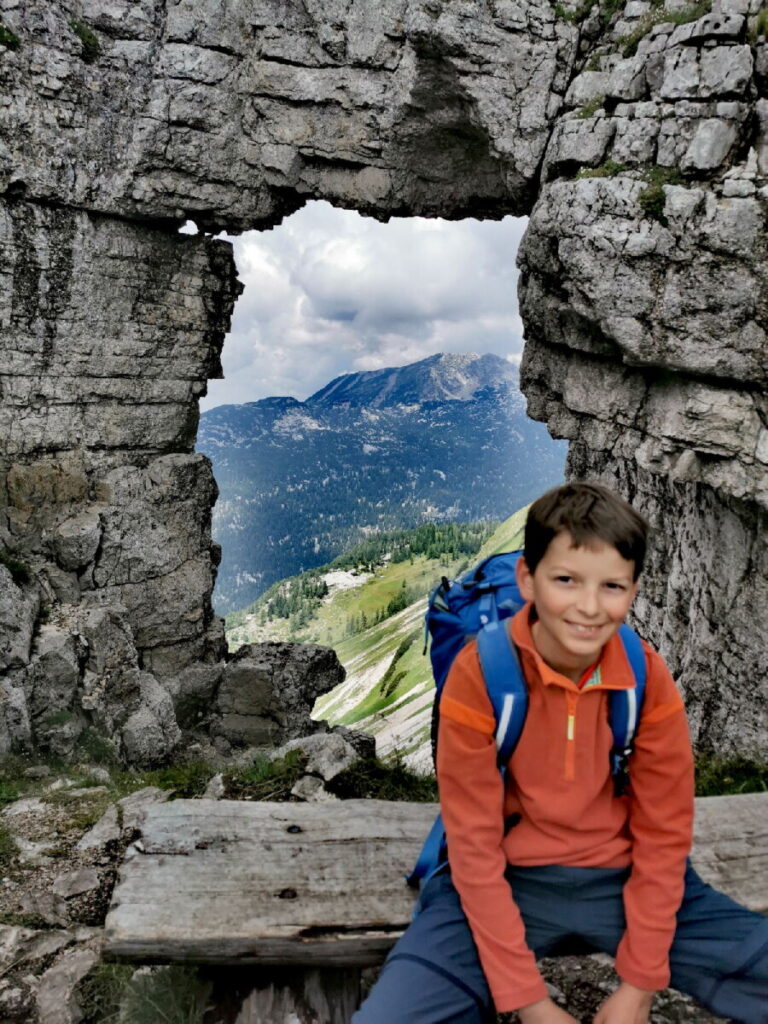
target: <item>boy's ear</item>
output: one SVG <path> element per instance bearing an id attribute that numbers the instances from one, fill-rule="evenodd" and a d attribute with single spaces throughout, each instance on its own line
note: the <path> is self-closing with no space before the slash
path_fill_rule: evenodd
<path id="1" fill-rule="evenodd" d="M 525 601 L 534 601 L 533 586 L 533 576 L 525 560 L 524 556 L 521 555 L 516 564 L 516 579 L 519 591 Z"/>

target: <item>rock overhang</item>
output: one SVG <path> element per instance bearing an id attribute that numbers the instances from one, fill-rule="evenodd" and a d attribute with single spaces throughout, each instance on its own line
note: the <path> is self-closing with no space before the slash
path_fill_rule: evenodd
<path id="1" fill-rule="evenodd" d="M 571 441 L 570 472 L 612 481 L 650 516 L 654 530 L 651 572 L 636 620 L 668 656 L 687 694 L 699 743 L 712 745 L 723 730 L 731 743 L 764 750 L 764 653 L 752 608 L 768 606 L 758 539 L 765 525 L 768 410 L 765 401 L 765 209 L 768 202 L 768 48 L 758 29 L 756 0 L 722 0 L 719 13 L 699 17 L 634 1 L 612 16 L 598 4 L 522 2 L 312 3 L 87 0 L 83 3 L 5 3 L 2 19 L 19 44 L 2 52 L 5 99 L 0 109 L 0 213 L 6 260 L 0 290 L 10 311 L 2 366 L 0 539 L 33 570 L 22 607 L 43 605 L 65 619 L 82 606 L 112 607 L 131 634 L 138 668 L 167 680 L 222 659 L 222 636 L 209 602 L 218 556 L 210 538 L 211 472 L 192 455 L 199 395 L 220 369 L 219 352 L 239 288 L 227 244 L 175 234 L 187 217 L 206 233 L 272 226 L 312 197 L 381 218 L 410 214 L 451 217 L 533 214 L 521 255 L 521 307 L 528 335 L 522 375 L 531 413 Z M 40 657 L 40 625 L 33 611 L 13 627 L 14 673 Z M 719 690 L 725 668 L 759 680 L 733 706 Z M 18 709 L 20 680 L 6 677 Z M 749 584 L 734 594 L 731 577 Z"/>

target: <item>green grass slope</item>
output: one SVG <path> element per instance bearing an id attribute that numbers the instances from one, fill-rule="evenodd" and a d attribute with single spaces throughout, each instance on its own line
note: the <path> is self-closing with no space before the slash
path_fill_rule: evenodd
<path id="1" fill-rule="evenodd" d="M 424 652 L 424 617 L 428 595 L 443 575 L 453 579 L 486 556 L 520 547 L 527 508 L 523 508 L 499 525 L 474 553 L 455 558 L 418 555 L 398 561 L 354 565 L 342 558 L 332 565 L 312 572 L 313 579 L 325 581 L 327 592 L 313 607 L 310 617 L 300 626 L 288 618 L 270 618 L 265 613 L 269 599 L 267 594 L 244 612 L 229 618 L 228 638 L 231 648 L 247 642 L 282 639 L 317 643 L 334 647 L 348 675 L 343 683 L 318 699 L 312 717 L 359 729 L 377 737 L 377 754 L 383 758 L 398 751 L 410 766 L 431 771 L 429 733 L 434 689 L 429 658 Z M 407 605 L 381 619 L 386 608 L 403 604 L 407 597 Z"/>

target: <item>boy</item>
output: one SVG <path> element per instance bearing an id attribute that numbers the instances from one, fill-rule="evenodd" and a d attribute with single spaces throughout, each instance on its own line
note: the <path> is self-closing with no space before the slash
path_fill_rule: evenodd
<path id="1" fill-rule="evenodd" d="M 600 950 L 615 956 L 619 985 L 597 1012 L 593 1024 L 647 1024 L 654 992 L 670 984 L 690 993 L 715 1013 L 746 1024 L 768 1024 L 768 921 L 705 885 L 687 864 L 693 820 L 693 757 L 682 701 L 662 658 L 646 645 L 647 686 L 631 759 L 629 795 L 615 797 L 608 763 L 612 739 L 607 713 L 608 690 L 633 687 L 634 679 L 617 632 L 635 597 L 645 554 L 647 524 L 629 505 L 602 484 L 574 483 L 549 491 L 531 506 L 526 524 L 524 554 L 518 565 L 518 585 L 527 605 L 509 621 L 529 691 L 528 715 L 504 785 L 496 764 L 493 716 L 473 642 L 464 647 L 453 663 L 441 697 L 436 769 L 448 849 L 448 867 L 424 884 L 417 916 L 390 955 L 368 1000 L 353 1018 L 353 1024 L 438 1024 L 494 1021 L 494 1012 L 517 1011 L 523 1024 L 578 1024 L 551 1000 L 534 961 L 541 956 Z"/>

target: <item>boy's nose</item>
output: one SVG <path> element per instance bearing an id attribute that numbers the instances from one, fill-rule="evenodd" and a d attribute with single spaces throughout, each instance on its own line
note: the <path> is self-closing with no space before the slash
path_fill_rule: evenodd
<path id="1" fill-rule="evenodd" d="M 582 614 L 586 616 L 596 616 L 599 612 L 599 604 L 597 592 L 589 588 L 582 588 L 579 592 L 579 597 L 577 603 L 577 610 Z"/>

